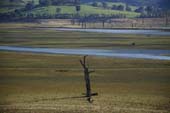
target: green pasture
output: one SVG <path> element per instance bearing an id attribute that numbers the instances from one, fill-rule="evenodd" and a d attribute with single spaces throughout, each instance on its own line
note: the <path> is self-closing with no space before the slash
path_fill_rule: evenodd
<path id="1" fill-rule="evenodd" d="M 93 7 L 89 5 L 81 5 L 81 9 L 79 13 L 81 16 L 93 14 L 97 14 L 102 15 L 102 14 L 109 15 L 116 14 L 114 15 L 118 14 L 122 14 L 127 16 L 128 17 L 135 17 L 140 15 L 139 13 L 124 11 L 120 11 L 108 9 L 104 9 L 97 7 Z M 50 6 L 46 7 L 42 7 L 36 8 L 26 13 L 31 13 L 36 15 L 37 14 L 44 14 L 44 13 L 53 15 L 57 14 L 56 12 L 56 8 L 60 8 L 61 10 L 60 14 L 75 14 L 77 13 L 75 7 L 76 6 Z"/>

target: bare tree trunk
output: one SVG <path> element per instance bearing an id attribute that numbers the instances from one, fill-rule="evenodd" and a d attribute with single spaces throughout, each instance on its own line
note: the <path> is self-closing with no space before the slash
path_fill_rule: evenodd
<path id="1" fill-rule="evenodd" d="M 168 26 L 169 25 L 169 21 L 168 23 L 169 19 L 168 21 L 169 13 L 170 12 L 166 11 L 165 16 L 165 26 Z"/>
<path id="2" fill-rule="evenodd" d="M 87 56 L 84 56 L 83 60 L 80 60 L 80 62 L 84 70 L 84 76 L 86 88 L 86 97 L 88 97 L 87 100 L 91 103 L 92 102 L 91 95 L 92 97 L 91 90 L 90 77 L 90 73 L 95 72 L 93 71 L 89 71 L 89 67 L 87 66 L 86 59 Z"/>
<path id="3" fill-rule="evenodd" d="M 105 21 L 103 19 L 102 23 L 102 27 L 105 28 Z"/>
<path id="4" fill-rule="evenodd" d="M 166 26 L 168 26 L 168 12 L 166 15 Z"/>
<path id="5" fill-rule="evenodd" d="M 145 22 L 143 17 L 142 20 L 142 24 L 146 23 Z"/>
<path id="6" fill-rule="evenodd" d="M 84 69 L 84 72 L 85 76 L 84 76 L 86 83 L 86 96 L 90 98 L 91 98 L 91 89 L 90 80 L 88 68 Z"/>
<path id="7" fill-rule="evenodd" d="M 82 25 L 81 23 L 82 28 L 84 28 L 84 24 L 82 20 Z"/>
<path id="8" fill-rule="evenodd" d="M 88 27 L 86 26 L 87 24 L 85 20 L 85 29 Z"/>

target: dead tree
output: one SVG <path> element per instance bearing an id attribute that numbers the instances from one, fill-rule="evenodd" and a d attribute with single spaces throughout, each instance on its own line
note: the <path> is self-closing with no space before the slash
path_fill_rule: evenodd
<path id="1" fill-rule="evenodd" d="M 84 70 L 84 77 L 86 85 L 86 94 L 87 100 L 91 103 L 93 101 L 91 97 L 92 96 L 94 96 L 98 94 L 96 93 L 91 93 L 91 89 L 90 78 L 90 73 L 95 72 L 93 71 L 89 71 L 89 66 L 87 64 L 86 60 L 87 56 L 84 56 L 82 61 L 81 59 L 80 62 Z"/>

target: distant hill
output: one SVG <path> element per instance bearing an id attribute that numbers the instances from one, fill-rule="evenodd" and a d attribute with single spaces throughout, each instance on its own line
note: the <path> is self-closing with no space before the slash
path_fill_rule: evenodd
<path id="1" fill-rule="evenodd" d="M 126 15 L 126 17 L 135 17 L 141 15 L 138 13 L 125 11 L 121 11 L 106 9 L 99 8 L 87 5 L 81 5 L 80 15 L 83 16 L 93 14 L 103 14 L 108 15 L 115 14 L 113 15 L 120 14 Z M 31 11 L 28 12 L 31 13 L 35 15 L 44 15 L 42 14 L 47 13 L 51 15 L 55 15 L 56 13 L 56 8 L 60 8 L 61 12 L 60 10 L 60 14 L 75 14 L 77 13 L 75 7 L 73 6 L 47 6 L 49 7 L 44 7 L 36 8 Z"/>
<path id="2" fill-rule="evenodd" d="M 15 6 L 24 5 L 24 1 L 20 0 L 0 0 L 0 4 L 1 8 L 3 5 L 4 7 L 6 6 L 10 7 L 8 6 Z"/>
<path id="3" fill-rule="evenodd" d="M 126 3 L 132 5 L 140 6 L 145 5 L 157 5 L 160 0 L 80 0 L 82 4 L 83 3 L 96 2 L 94 1 L 99 2 L 119 2 Z M 0 6 L 5 5 L 21 5 L 28 2 L 29 1 L 33 1 L 31 0 L 0 0 Z M 40 0 L 33 0 L 37 5 L 38 3 L 38 1 Z M 13 1 L 14 2 L 9 2 L 9 1 Z"/>
<path id="4" fill-rule="evenodd" d="M 95 14 L 104 15 L 117 15 L 121 14 L 126 16 L 127 17 L 135 17 L 140 15 L 140 13 L 138 13 L 131 11 L 121 11 L 117 10 L 105 9 L 101 7 L 94 7 L 88 4 L 86 4 L 82 3 L 81 6 L 80 15 L 84 16 L 87 15 Z M 35 7 L 34 9 L 27 11 L 28 10 L 20 12 L 22 13 L 20 14 L 24 15 L 30 14 L 37 15 L 55 15 L 56 13 L 56 8 L 59 8 L 60 10 L 60 14 L 70 14 L 75 15 L 77 13 L 75 7 L 76 6 L 69 6 L 63 5 L 61 6 L 51 6 L 39 7 Z M 13 0 L 10 2 L 11 0 L 1 0 L 1 6 L 4 6 L 0 8 L 0 13 L 5 13 L 14 11 L 16 9 L 20 8 L 25 7 L 26 3 L 33 0 Z M 117 3 L 107 2 L 108 6 L 109 4 L 111 8 L 113 4 L 117 4 L 118 5 L 120 4 L 125 6 L 125 4 L 123 3 Z M 39 0 L 34 0 L 34 3 L 37 4 Z M 94 0 L 89 0 L 83 2 L 87 3 Z M 15 5 L 20 5 L 20 7 L 16 7 Z M 136 7 L 131 6 L 133 10 Z"/>
<path id="5" fill-rule="evenodd" d="M 159 0 L 82 0 L 80 1 L 84 3 L 97 1 L 102 2 L 120 2 L 127 3 L 133 5 L 139 6 L 146 5 L 157 5 L 158 1 L 161 1 Z"/>
<path id="6" fill-rule="evenodd" d="M 45 19 L 62 18 L 77 18 L 77 15 L 83 18 L 97 18 L 124 18 L 129 17 L 127 18 L 142 17 L 150 17 L 154 15 L 158 15 L 157 11 L 159 10 L 152 9 L 151 5 L 158 6 L 157 2 L 161 0 L 80 0 L 81 2 L 80 9 L 78 12 L 76 9 L 74 0 L 71 0 L 71 2 L 68 0 L 65 1 L 63 0 L 50 1 L 50 4 L 39 4 L 39 0 L 0 0 L 0 16 L 5 20 L 11 18 L 16 20 L 19 19 L 25 19 L 29 18 L 34 19 L 42 19 L 47 18 Z M 145 6 L 141 8 L 143 8 L 143 12 L 141 12 L 136 10 L 142 10 L 140 9 L 141 7 L 139 6 Z M 94 5 L 96 1 L 100 5 Z"/>

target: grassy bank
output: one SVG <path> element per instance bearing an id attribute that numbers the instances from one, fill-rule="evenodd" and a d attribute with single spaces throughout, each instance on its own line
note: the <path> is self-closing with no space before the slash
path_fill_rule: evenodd
<path id="1" fill-rule="evenodd" d="M 82 98 L 82 93 L 84 93 L 85 89 L 83 77 L 83 73 L 79 60 L 82 56 L 67 56 L 59 55 L 37 54 L 26 53 L 4 52 L 1 51 L 0 54 L 0 91 L 1 89 L 0 97 L 0 110 L 6 112 L 14 112 L 18 113 L 25 112 L 38 112 L 36 113 L 53 112 L 57 113 L 64 112 L 77 113 L 81 112 L 86 113 L 101 113 L 105 112 L 110 113 L 112 112 L 121 113 L 168 113 L 170 103 L 170 83 L 170 77 L 169 75 L 170 61 L 141 60 L 119 59 L 114 58 L 96 57 L 89 57 L 88 60 L 91 69 L 95 69 L 95 73 L 91 75 L 92 87 L 93 92 L 98 92 L 99 96 L 93 98 L 95 103 L 91 104 L 87 102 L 85 98 Z"/>

